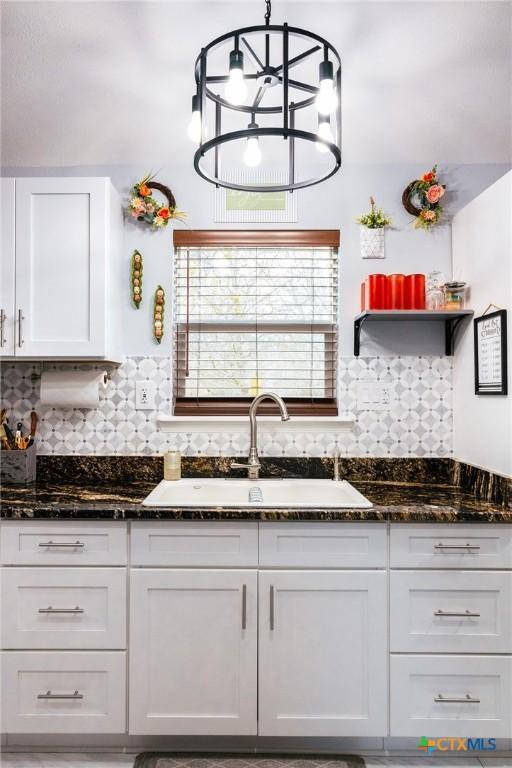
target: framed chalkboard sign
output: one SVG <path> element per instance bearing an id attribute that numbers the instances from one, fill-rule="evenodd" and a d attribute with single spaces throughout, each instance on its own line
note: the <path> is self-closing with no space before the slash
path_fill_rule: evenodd
<path id="1" fill-rule="evenodd" d="M 499 310 L 474 319 L 474 348 L 475 370 L 475 395 L 507 395 L 507 310 Z"/>

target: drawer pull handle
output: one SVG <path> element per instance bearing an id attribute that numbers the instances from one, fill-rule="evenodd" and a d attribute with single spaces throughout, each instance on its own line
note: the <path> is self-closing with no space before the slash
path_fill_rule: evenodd
<path id="1" fill-rule="evenodd" d="M 55 542 L 51 541 L 45 542 L 41 542 L 37 545 L 40 547 L 49 548 L 84 548 L 85 544 L 77 540 L 76 542 Z"/>
<path id="2" fill-rule="evenodd" d="M 275 627 L 275 594 L 274 585 L 270 585 L 270 591 L 269 608 L 270 614 L 269 616 L 270 630 L 274 632 Z"/>
<path id="3" fill-rule="evenodd" d="M 52 693 L 52 691 L 48 691 L 43 694 L 38 694 L 37 698 L 44 700 L 80 700 L 84 698 L 83 694 L 79 693 L 77 689 L 71 694 L 66 694 Z"/>
<path id="4" fill-rule="evenodd" d="M 471 697 L 468 693 L 465 697 L 457 698 L 446 697 L 439 693 L 434 699 L 434 703 L 453 703 L 476 704 L 480 704 L 480 699 Z"/>
<path id="5" fill-rule="evenodd" d="M 461 549 L 474 550 L 480 550 L 481 546 L 477 544 L 472 544 L 468 543 L 464 544 L 446 544 L 440 543 L 434 545 L 434 549 L 442 551 L 443 550 L 457 550 Z"/>
<path id="6" fill-rule="evenodd" d="M 247 585 L 243 583 L 242 590 L 242 630 L 245 630 L 247 625 Z"/>
<path id="7" fill-rule="evenodd" d="M 74 608 L 53 608 L 51 605 L 46 608 L 42 608 L 38 609 L 38 613 L 43 614 L 71 614 L 84 613 L 84 609 L 77 606 Z"/>
<path id="8" fill-rule="evenodd" d="M 481 614 L 477 612 L 473 612 L 468 610 L 461 612 L 453 612 L 440 610 L 434 611 L 434 616 L 443 617 L 452 617 L 473 618 L 477 618 L 481 616 Z"/>

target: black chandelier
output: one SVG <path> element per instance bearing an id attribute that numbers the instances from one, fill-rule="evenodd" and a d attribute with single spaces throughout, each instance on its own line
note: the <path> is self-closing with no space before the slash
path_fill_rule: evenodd
<path id="1" fill-rule="evenodd" d="M 252 192 L 291 191 L 323 182 L 337 172 L 341 165 L 341 62 L 338 52 L 329 42 L 314 33 L 290 26 L 271 24 L 271 1 L 266 0 L 265 24 L 235 30 L 218 37 L 202 49 L 195 65 L 196 94 L 192 97 L 192 117 L 189 129 L 189 137 L 199 145 L 194 157 L 194 167 L 200 176 L 219 187 Z M 284 180 L 263 185 L 238 179 L 234 181 L 222 172 L 222 150 L 237 142 L 245 142 L 244 163 L 250 168 L 258 167 L 262 158 L 259 140 L 264 137 L 273 137 L 273 141 L 286 140 L 278 154 L 284 153 L 284 160 L 273 161 L 272 166 L 284 170 Z M 313 177 L 301 178 L 297 174 L 297 157 L 299 147 L 314 145 L 322 153 L 329 156 L 330 163 L 319 163 Z M 319 75 L 314 84 L 290 77 L 291 70 L 315 60 L 319 59 Z M 229 63 L 229 74 L 211 73 L 213 59 L 221 55 L 224 47 L 224 62 Z M 280 94 L 278 103 L 271 104 L 270 94 L 275 90 Z M 255 85 L 253 98 L 248 99 L 248 86 Z M 223 132 L 226 121 L 233 123 L 235 119 L 240 128 L 231 125 Z M 208 122 L 213 123 L 213 136 L 209 137 Z M 246 60 L 250 62 L 252 71 L 246 71 Z M 296 52 L 291 51 L 292 44 L 298 47 Z M 280 62 L 271 63 L 274 56 Z M 207 109 L 212 115 L 208 121 Z M 300 125 L 308 119 L 310 124 Z"/>

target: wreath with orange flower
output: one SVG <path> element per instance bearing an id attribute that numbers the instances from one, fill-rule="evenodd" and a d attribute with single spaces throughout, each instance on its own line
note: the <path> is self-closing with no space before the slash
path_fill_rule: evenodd
<path id="1" fill-rule="evenodd" d="M 407 186 L 402 195 L 402 203 L 407 212 L 415 216 L 414 228 L 429 230 L 433 226 L 439 222 L 443 214 L 443 208 L 440 202 L 445 193 L 446 186 L 439 183 L 437 177 L 437 164 L 432 169 L 432 170 L 422 175 L 421 179 L 416 179 Z"/>
<path id="2" fill-rule="evenodd" d="M 148 175 L 139 182 L 134 185 L 131 191 L 131 198 L 129 208 L 130 215 L 139 222 L 150 225 L 155 229 L 165 228 L 171 219 L 183 220 L 187 215 L 177 209 L 176 201 L 172 192 L 167 186 L 153 180 L 153 176 Z M 152 190 L 157 190 L 163 194 L 167 201 L 164 205 L 152 196 Z"/>

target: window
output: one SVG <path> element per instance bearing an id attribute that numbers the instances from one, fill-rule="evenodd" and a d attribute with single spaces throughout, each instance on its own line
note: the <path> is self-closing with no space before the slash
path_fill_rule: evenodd
<path id="1" fill-rule="evenodd" d="M 337 415 L 337 259 L 339 231 L 221 231 L 175 232 L 174 415 L 227 415 L 246 414 L 252 398 L 263 391 L 273 391 L 284 398 L 292 415 Z M 270 402 L 264 409 L 271 414 L 276 409 Z"/>

